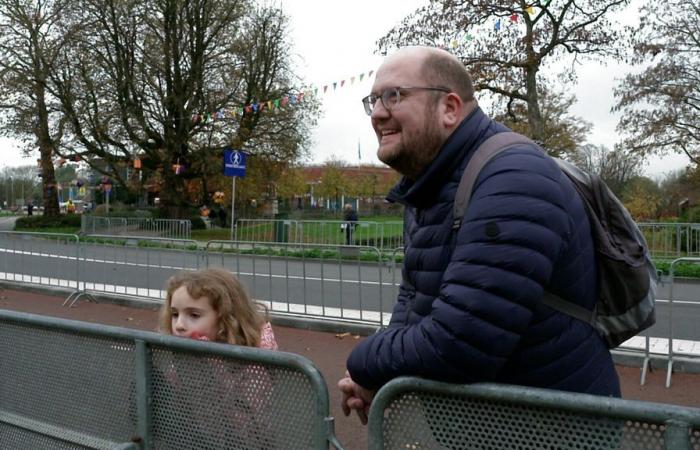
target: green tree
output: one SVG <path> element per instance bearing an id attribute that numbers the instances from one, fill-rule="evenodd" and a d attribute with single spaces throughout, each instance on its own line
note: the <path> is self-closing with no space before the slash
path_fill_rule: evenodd
<path id="1" fill-rule="evenodd" d="M 617 129 L 626 136 L 625 145 L 631 150 L 643 155 L 653 154 L 662 155 L 672 152 L 685 154 L 694 165 L 700 164 L 700 4 L 695 0 L 672 0 L 663 3 L 663 10 L 659 10 L 659 3 L 647 1 L 641 9 L 640 16 L 644 18 L 632 35 L 633 54 L 630 60 L 635 71 L 626 76 L 615 90 L 617 101 L 615 110 L 623 113 Z"/>
<path id="2" fill-rule="evenodd" d="M 348 193 L 350 184 L 342 169 L 346 164 L 343 160 L 333 157 L 326 161 L 323 166 L 323 173 L 321 177 L 321 182 L 317 189 L 318 195 L 324 197 L 333 201 L 337 208 L 342 208 L 341 201 L 344 194 Z"/>
<path id="3" fill-rule="evenodd" d="M 638 221 L 651 220 L 657 219 L 662 203 L 662 193 L 660 188 L 656 182 L 646 177 L 636 176 L 629 181 L 625 190 L 621 197 L 623 203 L 634 219 Z"/>
<path id="4" fill-rule="evenodd" d="M 609 57 L 620 57 L 621 28 L 616 26 L 611 17 L 613 13 L 621 11 L 630 0 L 537 0 L 533 2 L 505 0 L 432 0 L 428 5 L 419 9 L 378 41 L 380 51 L 385 52 L 391 47 L 420 44 L 448 47 L 462 59 L 474 77 L 476 90 L 492 93 L 503 109 L 509 111 L 520 104 L 526 105 L 529 136 L 544 143 L 546 136 L 546 126 L 541 107 L 540 92 L 550 90 L 554 84 L 564 85 L 575 81 L 574 64 L 566 65 L 561 74 L 552 73 L 554 62 L 565 59 L 575 62 L 585 59 L 602 60 Z"/>

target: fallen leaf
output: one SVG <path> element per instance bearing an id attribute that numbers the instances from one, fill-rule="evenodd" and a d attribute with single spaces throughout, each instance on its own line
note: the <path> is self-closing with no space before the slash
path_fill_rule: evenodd
<path id="1" fill-rule="evenodd" d="M 126 320 L 129 321 L 133 321 L 133 318 L 131 317 L 127 317 Z"/>
<path id="2" fill-rule="evenodd" d="M 344 339 L 343 338 L 351 335 L 351 333 L 347 332 L 343 332 L 345 333 L 336 334 L 335 337 L 340 339 Z"/>

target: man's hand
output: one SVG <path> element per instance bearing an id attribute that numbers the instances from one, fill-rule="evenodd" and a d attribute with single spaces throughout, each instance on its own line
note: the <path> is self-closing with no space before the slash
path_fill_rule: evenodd
<path id="1" fill-rule="evenodd" d="M 347 416 L 355 409 L 362 424 L 366 425 L 368 421 L 369 408 L 374 396 L 374 392 L 366 389 L 353 381 L 347 371 L 345 377 L 338 381 L 338 386 L 343 395 L 341 402 L 343 413 Z"/>

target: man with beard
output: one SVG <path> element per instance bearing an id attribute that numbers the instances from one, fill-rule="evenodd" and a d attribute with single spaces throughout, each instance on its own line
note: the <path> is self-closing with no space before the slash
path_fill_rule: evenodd
<path id="1" fill-rule="evenodd" d="M 373 392 L 392 379 L 405 375 L 458 383 L 488 381 L 620 397 L 619 380 L 606 344 L 593 326 L 552 309 L 541 302 L 545 290 L 592 311 L 596 300 L 597 278 L 593 242 L 587 215 L 579 195 L 555 162 L 532 144 L 519 144 L 494 157 L 478 175 L 465 216 L 454 230 L 452 213 L 457 187 L 469 159 L 484 140 L 509 129 L 487 117 L 475 101 L 472 80 L 462 63 L 446 51 L 425 47 L 407 47 L 387 58 L 377 72 L 372 92 L 362 100 L 379 141 L 378 158 L 404 175 L 386 199 L 405 204 L 404 230 L 405 250 L 402 283 L 388 328 L 365 339 L 352 351 L 347 362 L 348 375 L 339 382 L 346 416 L 354 408 L 364 423 Z"/>

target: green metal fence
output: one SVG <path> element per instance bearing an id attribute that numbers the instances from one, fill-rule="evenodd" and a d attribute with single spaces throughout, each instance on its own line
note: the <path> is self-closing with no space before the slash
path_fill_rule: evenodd
<path id="1" fill-rule="evenodd" d="M 11 449 L 328 449 L 329 443 L 341 448 L 334 435 L 326 384 L 317 368 L 305 358 L 294 354 L 184 339 L 152 333 L 0 310 L 0 447 Z"/>
<path id="2" fill-rule="evenodd" d="M 414 378 L 399 378 L 384 386 L 377 394 L 371 406 L 369 420 L 369 446 L 370 450 L 389 449 L 580 449 L 594 450 L 615 449 L 643 450 L 648 449 L 700 450 L 700 409 L 516 386 L 491 384 L 455 385 Z"/>

